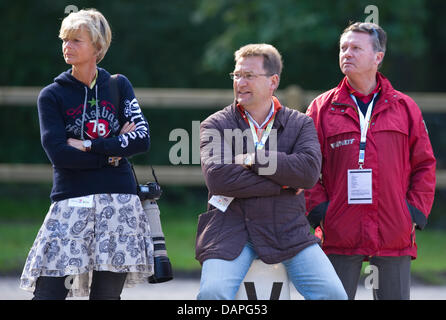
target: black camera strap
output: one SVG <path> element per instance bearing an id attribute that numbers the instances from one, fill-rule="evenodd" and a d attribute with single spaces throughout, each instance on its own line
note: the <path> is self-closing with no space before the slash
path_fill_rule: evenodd
<path id="1" fill-rule="evenodd" d="M 120 114 L 120 97 L 121 99 L 120 90 L 118 84 L 118 74 L 115 74 L 110 76 L 109 83 L 110 92 L 112 101 L 113 104 L 116 109 L 116 114 L 119 120 Z"/>
<path id="2" fill-rule="evenodd" d="M 138 188 L 139 183 L 136 175 L 136 174 L 133 164 L 128 159 L 130 166 L 131 164 L 132 171 L 135 178 L 136 184 Z M 156 183 L 159 185 L 159 183 L 155 174 L 155 173 L 154 169 L 152 165 L 150 165 L 152 172 L 152 174 L 154 178 Z"/>
<path id="3" fill-rule="evenodd" d="M 139 184 L 134 168 L 133 164 L 129 161 L 130 167 L 131 165 L 132 170 L 136 183 L 136 190 L 138 194 L 138 188 Z"/>
<path id="4" fill-rule="evenodd" d="M 159 183 L 155 174 L 155 172 L 151 164 L 150 166 L 152 170 L 152 174 L 154 178 L 156 183 L 159 185 Z"/>

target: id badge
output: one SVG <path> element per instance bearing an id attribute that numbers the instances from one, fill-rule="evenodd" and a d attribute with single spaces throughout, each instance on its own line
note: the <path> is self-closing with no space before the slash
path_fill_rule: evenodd
<path id="1" fill-rule="evenodd" d="M 348 170 L 348 204 L 372 204 L 372 169 L 356 169 L 354 170 Z"/>
<path id="2" fill-rule="evenodd" d="M 73 207 L 92 208 L 94 203 L 93 200 L 94 195 L 91 195 L 87 196 L 74 198 L 70 198 L 68 201 L 68 206 Z"/>
<path id="3" fill-rule="evenodd" d="M 208 202 L 208 203 L 212 205 L 221 211 L 224 212 L 226 211 L 232 201 L 233 201 L 234 197 L 229 197 L 218 195 L 213 195 Z"/>

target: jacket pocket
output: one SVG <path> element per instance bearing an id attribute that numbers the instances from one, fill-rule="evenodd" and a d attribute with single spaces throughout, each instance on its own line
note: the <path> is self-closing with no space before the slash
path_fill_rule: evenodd
<path id="1" fill-rule="evenodd" d="M 324 134 L 326 138 L 345 135 L 349 135 L 356 134 L 360 135 L 359 121 L 357 122 L 350 117 L 346 115 L 346 109 L 352 107 L 343 106 L 341 107 L 330 107 L 329 115 L 326 119 L 326 126 L 324 126 Z"/>
<path id="2" fill-rule="evenodd" d="M 412 222 L 416 224 L 416 228 L 420 230 L 424 229 L 427 223 L 427 219 L 423 213 L 415 207 L 409 204 L 407 200 L 406 199 L 406 203 L 409 210 L 411 216 Z"/>
<path id="3" fill-rule="evenodd" d="M 392 132 L 397 134 L 401 134 L 405 136 L 409 136 L 409 129 L 407 121 L 403 120 L 403 117 L 397 112 L 391 112 L 389 111 L 386 115 L 385 119 L 380 118 L 381 114 L 377 115 L 378 119 L 372 116 L 371 123 L 371 128 L 370 126 L 372 132 Z"/>
<path id="4" fill-rule="evenodd" d="M 415 244 L 416 238 L 416 234 L 415 229 L 422 230 L 425 226 L 427 222 L 427 219 L 422 212 L 413 206 L 409 204 L 407 200 L 406 199 L 406 203 L 411 216 L 412 225 L 414 222 L 415 224 L 415 228 L 412 227 L 411 232 L 411 246 L 413 247 Z"/>
<path id="5" fill-rule="evenodd" d="M 403 228 L 400 232 L 400 236 L 403 238 L 399 241 L 401 241 L 400 248 L 409 245 L 411 248 L 414 244 L 414 240 L 415 232 L 413 229 L 413 222 L 414 222 L 408 203 L 406 199 L 404 199 L 402 204 L 401 207 L 403 211 L 403 215 L 401 216 L 401 220 L 395 225 L 395 229 L 398 230 L 398 228 Z M 409 241 L 409 244 L 406 242 Z M 405 208 L 404 206 L 405 203 Z"/>
<path id="6" fill-rule="evenodd" d="M 205 251 L 213 247 L 217 242 L 218 237 L 221 231 L 226 214 L 215 208 L 199 215 L 197 230 L 196 241 L 196 255 L 197 257 Z"/>
<path id="7" fill-rule="evenodd" d="M 377 147 L 375 152 L 379 152 L 379 156 L 378 165 L 390 172 L 389 181 L 392 183 L 399 183 L 395 187 L 400 187 L 406 192 L 404 182 L 403 184 L 404 178 L 401 180 L 396 177 L 406 177 L 409 169 L 410 171 L 410 157 L 411 153 L 409 145 L 409 132 L 408 125 L 400 119 L 393 119 L 382 118 L 382 112 L 371 123 L 371 131 Z M 398 118 L 403 118 L 399 114 Z M 389 115 L 390 118 L 394 115 Z"/>
<path id="8" fill-rule="evenodd" d="M 289 248 L 296 245 L 297 243 L 301 243 L 307 241 L 309 233 L 309 224 L 306 216 L 305 215 L 305 204 L 302 196 L 291 195 L 291 196 L 277 198 L 274 202 L 274 217 L 273 215 L 274 223 L 273 222 L 274 228 L 264 227 L 262 231 L 266 237 L 276 237 L 279 246 L 283 249 Z"/>

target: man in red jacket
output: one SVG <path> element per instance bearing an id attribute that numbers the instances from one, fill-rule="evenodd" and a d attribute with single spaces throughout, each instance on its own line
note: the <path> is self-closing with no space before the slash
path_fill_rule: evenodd
<path id="1" fill-rule="evenodd" d="M 308 108 L 307 115 L 313 118 L 317 130 L 322 153 L 322 175 L 315 187 L 305 192 L 308 218 L 313 227 L 322 234 L 323 248 L 336 270 L 350 299 L 354 299 L 358 283 L 362 262 L 367 260 L 376 267 L 372 286 L 374 299 L 410 299 L 410 261 L 416 257 L 415 229 L 424 229 L 433 203 L 435 187 L 435 160 L 425 124 L 420 109 L 410 97 L 394 89 L 389 80 L 377 71 L 385 55 L 387 35 L 377 24 L 357 22 L 346 28 L 340 38 L 339 65 L 345 77 L 337 87 L 318 96 Z"/>

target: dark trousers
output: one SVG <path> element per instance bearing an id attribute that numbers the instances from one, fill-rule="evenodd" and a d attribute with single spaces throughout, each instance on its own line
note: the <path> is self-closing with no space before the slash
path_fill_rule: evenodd
<path id="1" fill-rule="evenodd" d="M 117 273 L 106 271 L 93 271 L 92 281 L 90 291 L 90 300 L 120 300 L 120 296 L 123 288 L 127 273 Z M 42 276 L 37 279 L 33 300 L 65 300 L 69 290 L 65 284 L 66 277 L 52 277 Z"/>
<path id="2" fill-rule="evenodd" d="M 376 300 L 410 300 L 410 274 L 411 256 L 402 256 L 400 257 L 373 257 L 369 258 L 371 267 L 365 278 L 366 285 L 369 285 L 373 291 L 373 298 Z M 349 299 L 354 300 L 358 284 L 363 261 L 365 256 L 361 255 L 343 255 L 329 254 L 328 256 L 342 283 Z"/>

